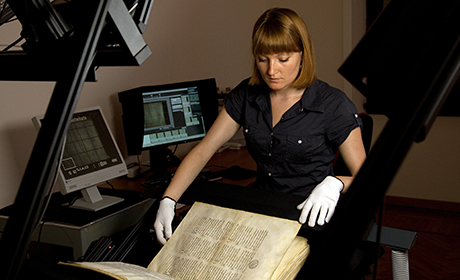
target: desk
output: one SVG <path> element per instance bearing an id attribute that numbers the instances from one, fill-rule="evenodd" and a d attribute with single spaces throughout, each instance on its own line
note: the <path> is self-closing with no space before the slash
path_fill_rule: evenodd
<path id="1" fill-rule="evenodd" d="M 60 207 L 60 202 L 56 202 L 54 206 L 51 202 L 47 212 L 60 212 L 60 217 L 45 217 L 45 221 L 41 233 L 40 242 L 70 247 L 73 247 L 73 256 L 75 260 L 82 256 L 92 242 L 98 239 L 102 236 L 110 236 L 127 228 L 136 224 L 153 203 L 154 199 L 147 199 L 139 198 L 139 194 L 144 190 L 140 183 L 146 179 L 149 174 L 145 175 L 135 179 L 130 179 L 126 177 L 118 178 L 110 181 L 114 188 L 119 191 L 120 196 L 124 196 L 127 203 L 111 207 L 96 214 L 82 210 L 72 210 L 72 215 L 79 214 L 88 218 L 79 221 L 77 225 L 68 221 Z M 208 167 L 211 171 L 218 171 L 236 165 L 245 168 L 255 170 L 255 164 L 245 148 L 237 151 L 228 150 L 215 154 L 209 162 Z M 224 179 L 221 182 L 234 185 L 247 186 L 253 183 L 256 178 L 250 178 L 240 181 Z M 8 220 L 8 209 L 2 209 L 0 212 L 0 230 L 3 230 Z M 103 194 L 111 191 L 109 185 L 105 183 L 99 186 Z M 37 230 L 31 239 L 37 242 L 39 233 Z M 59 192 L 53 195 L 59 199 L 63 199 Z M 125 196 L 134 196 L 129 199 Z"/>
<path id="2" fill-rule="evenodd" d="M 245 147 L 239 150 L 224 150 L 223 152 L 214 154 L 206 166 L 210 171 L 216 172 L 230 167 L 236 165 L 242 168 L 253 170 L 256 170 L 256 164 Z M 143 191 L 144 187 L 141 186 L 140 182 L 144 181 L 150 175 L 147 173 L 138 178 L 132 179 L 125 177 L 118 178 L 109 182 L 117 189 L 125 189 L 139 191 Z M 219 181 L 223 183 L 244 186 L 250 186 L 255 182 L 255 177 L 242 180 L 237 180 L 223 179 Z M 171 168 L 167 171 L 173 172 L 176 168 Z M 110 187 L 108 184 L 104 184 L 100 187 Z"/>
<path id="3" fill-rule="evenodd" d="M 110 236 L 127 228 L 136 224 L 153 203 L 153 199 L 140 198 L 138 192 L 124 191 L 116 191 L 113 195 L 125 198 L 125 201 L 118 204 L 97 212 L 93 212 L 75 209 L 69 209 L 61 206 L 63 196 L 59 193 L 54 194 L 44 218 L 45 222 L 41 231 L 40 242 L 63 246 L 72 247 L 74 260 L 76 260 L 84 254 L 92 242 L 98 239 L 102 236 Z M 0 210 L 0 230 L 3 230 L 8 220 L 8 207 Z M 39 237 L 39 232 L 38 228 L 32 237 L 32 241 L 38 241 Z M 102 194 L 108 194 L 111 190 L 105 190 L 101 189 Z"/>

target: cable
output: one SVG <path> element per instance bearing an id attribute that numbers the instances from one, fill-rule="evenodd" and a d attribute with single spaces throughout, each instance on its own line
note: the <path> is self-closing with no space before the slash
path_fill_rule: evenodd
<path id="1" fill-rule="evenodd" d="M 176 150 L 177 152 L 178 144 L 177 145 L 176 143 L 175 148 L 172 153 L 172 155 L 175 155 Z"/>
<path id="2" fill-rule="evenodd" d="M 135 155 L 137 156 L 137 166 L 142 167 L 143 166 L 150 167 L 150 165 L 146 164 L 141 164 L 140 158 L 139 155 Z"/>
<path id="3" fill-rule="evenodd" d="M 9 7 L 8 2 L 7 4 L 6 0 L 0 0 L 1 5 L 0 8 L 0 26 L 4 25 L 3 24 L 11 22 L 17 20 L 17 18 L 13 12 Z M 15 42 L 7 46 L 7 49 L 4 50 L 6 50 L 14 46 L 19 41 L 15 41 Z M 1 18 L 4 17 L 3 19 Z"/>
<path id="4" fill-rule="evenodd" d="M 380 244 L 381 234 L 383 215 L 383 211 L 384 203 L 382 199 L 382 202 L 379 208 L 378 215 L 377 228 L 376 243 L 375 241 L 374 264 L 373 275 L 372 279 L 375 280 L 377 279 L 378 261 L 380 257 Z"/>
<path id="5" fill-rule="evenodd" d="M 16 17 L 14 17 L 2 23 L 0 23 L 0 26 L 4 24 L 12 22 L 18 20 L 18 18 Z"/>
<path id="6" fill-rule="evenodd" d="M 14 21 L 18 19 L 15 15 L 13 11 L 6 1 L 7 0 L 0 0 L 0 2 L 2 5 L 2 7 L 0 9 L 0 26 L 1 26 L 6 23 L 8 23 Z"/>
<path id="7" fill-rule="evenodd" d="M 7 4 L 6 0 L 0 0 L 0 1 L 2 4 L 0 8 L 0 19 L 1 19 L 4 13 L 5 8 L 6 10 Z M 0 24 L 1 26 L 1 22 Z"/>
<path id="8" fill-rule="evenodd" d="M 39 250 L 42 231 L 45 223 L 45 221 L 42 221 L 40 224 L 39 228 L 37 244 L 35 250 L 35 254 L 38 255 Z"/>
<path id="9" fill-rule="evenodd" d="M 48 191 L 47 198 L 44 206 L 39 217 L 38 216 L 38 221 L 39 225 L 37 225 L 39 228 L 39 234 L 38 238 L 37 243 L 36 253 L 38 253 L 38 248 L 41 241 L 41 235 L 42 229 L 45 223 L 44 218 L 47 209 L 50 202 L 53 190 L 59 174 L 59 166 L 62 160 L 62 159 L 64 152 L 65 145 L 63 145 L 60 153 L 58 161 L 56 165 L 55 174 L 52 181 Z M 63 143 L 67 142 L 66 141 L 66 136 L 64 136 L 64 140 Z M 36 230 L 35 228 L 34 231 Z"/>
<path id="10" fill-rule="evenodd" d="M 108 181 L 105 182 L 112 188 L 113 191 L 115 189 L 113 185 Z"/>

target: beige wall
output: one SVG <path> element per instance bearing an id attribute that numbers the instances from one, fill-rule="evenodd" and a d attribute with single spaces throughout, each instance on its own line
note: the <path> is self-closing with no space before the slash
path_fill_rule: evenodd
<path id="1" fill-rule="evenodd" d="M 259 15 L 269 7 L 279 6 L 292 8 L 298 11 L 305 20 L 311 32 L 317 54 L 318 77 L 344 90 L 352 99 L 361 111 L 365 98 L 344 80 L 336 71 L 364 33 L 365 23 L 365 1 L 351 0 L 251 0 L 198 0 L 190 1 L 168 0 L 155 0 L 144 38 L 154 54 L 140 67 L 120 67 L 102 68 L 97 71 L 98 83 L 85 83 L 77 108 L 86 108 L 100 104 L 122 151 L 126 156 L 121 117 L 121 109 L 117 99 L 118 92 L 134 87 L 203 78 L 215 77 L 219 87 L 232 87 L 251 73 L 250 37 L 252 26 Z M 0 81 L 0 208 L 13 202 L 35 140 L 36 134 L 30 119 L 36 115 L 42 115 L 45 111 L 55 83 L 21 82 L 10 82 Z M 458 152 L 456 143 L 460 141 L 458 117 L 436 122 L 426 142 L 415 145 L 389 190 L 390 195 L 460 202 L 460 196 L 457 190 L 459 163 L 455 156 Z M 18 37 L 21 27 L 15 22 L 0 27 L 0 45 L 7 45 Z M 127 162 L 136 160 L 127 156 Z M 182 148 L 181 153 L 187 152 Z"/>
<path id="2" fill-rule="evenodd" d="M 460 144 L 460 117 L 437 117 L 425 140 L 419 143 L 414 143 L 408 153 L 391 184 L 386 195 L 400 197 L 460 203 Z M 373 143 L 376 140 L 386 124 L 388 118 L 382 115 L 372 115 L 374 123 Z"/>
<path id="3" fill-rule="evenodd" d="M 100 105 L 109 122 L 121 149 L 126 155 L 121 120 L 121 109 L 117 99 L 117 93 L 133 87 L 212 77 L 216 78 L 219 87 L 232 87 L 251 74 L 250 37 L 253 25 L 258 16 L 269 7 L 280 6 L 296 9 L 305 19 L 311 30 L 318 56 L 318 73 L 320 78 L 340 88 L 344 88 L 344 82 L 337 70 L 344 58 L 344 41 L 351 45 L 352 31 L 350 25 L 347 30 L 350 34 L 343 36 L 343 22 L 351 22 L 352 6 L 363 6 L 362 1 L 340 0 L 305 1 L 301 0 L 268 1 L 262 0 L 249 1 L 245 0 L 198 0 L 190 1 L 168 0 L 155 0 L 144 38 L 154 54 L 140 67 L 122 67 L 102 68 L 97 71 L 98 83 L 85 83 L 77 108 L 84 108 Z M 13 202 L 37 134 L 30 119 L 34 116 L 44 114 L 55 83 L 23 82 L 10 82 L 0 81 L 0 191 L 0 208 Z M 6 45 L 17 39 L 21 28 L 17 21 L 0 27 L 0 45 Z M 128 162 L 134 161 L 134 158 L 126 158 Z"/>

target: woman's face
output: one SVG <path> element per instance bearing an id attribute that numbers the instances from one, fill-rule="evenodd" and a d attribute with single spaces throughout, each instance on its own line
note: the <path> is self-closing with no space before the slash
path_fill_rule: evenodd
<path id="1" fill-rule="evenodd" d="M 265 82 L 271 89 L 275 91 L 279 91 L 288 88 L 294 81 L 297 77 L 299 73 L 301 62 L 301 52 L 292 52 L 290 53 L 269 54 L 263 55 L 257 55 L 256 59 L 257 67 L 262 77 Z"/>

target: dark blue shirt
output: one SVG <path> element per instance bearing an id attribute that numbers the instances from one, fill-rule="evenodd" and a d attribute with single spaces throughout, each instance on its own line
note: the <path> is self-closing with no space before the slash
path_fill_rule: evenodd
<path id="1" fill-rule="evenodd" d="M 348 97 L 341 91 L 319 80 L 315 81 L 312 86 L 306 89 L 301 99 L 288 110 L 276 126 L 272 126 L 272 116 L 271 103 L 269 95 L 270 90 L 266 85 L 260 86 L 249 86 L 247 78 L 230 92 L 224 101 L 227 112 L 236 122 L 243 126 L 246 143 L 249 152 L 257 164 L 257 178 L 254 187 L 301 195 L 308 196 L 315 186 L 323 180 L 327 175 L 333 175 L 333 163 L 338 148 L 346 139 L 352 130 L 361 125 L 361 121 L 358 116 L 356 107 Z"/>

